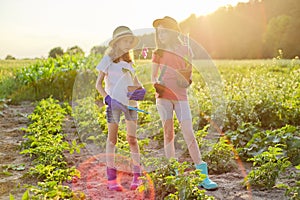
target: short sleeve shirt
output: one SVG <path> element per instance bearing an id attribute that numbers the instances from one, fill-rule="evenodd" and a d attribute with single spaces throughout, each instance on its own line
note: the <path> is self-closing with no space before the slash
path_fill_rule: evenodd
<path id="1" fill-rule="evenodd" d="M 125 105 L 133 106 L 137 106 L 137 102 L 129 99 L 127 96 L 128 89 L 126 88 L 133 85 L 134 71 L 133 66 L 132 68 L 132 63 L 128 63 L 124 61 L 121 61 L 117 63 L 114 63 L 108 55 L 105 55 L 100 62 L 96 67 L 97 71 L 101 71 L 106 74 L 105 75 L 104 82 L 105 80 L 105 90 L 107 94 L 111 96 L 111 98 L 115 99 L 121 103 Z"/>
<path id="2" fill-rule="evenodd" d="M 187 89 L 182 87 L 179 87 L 177 83 L 177 74 L 176 70 L 179 69 L 183 69 L 186 67 L 186 63 L 185 58 L 189 55 L 191 55 L 187 47 L 188 46 L 180 45 L 172 52 L 168 51 L 164 51 L 162 56 L 161 57 L 155 54 L 153 54 L 152 61 L 153 62 L 159 65 L 160 70 L 165 72 L 161 75 L 161 82 L 168 88 L 176 95 L 176 99 L 172 99 L 172 97 L 170 96 L 165 96 L 164 94 L 160 97 L 175 100 L 187 100 Z"/>

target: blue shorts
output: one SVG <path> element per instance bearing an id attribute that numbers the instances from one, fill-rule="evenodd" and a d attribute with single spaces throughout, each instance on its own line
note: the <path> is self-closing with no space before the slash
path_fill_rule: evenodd
<path id="1" fill-rule="evenodd" d="M 108 123 L 116 123 L 118 124 L 120 120 L 121 114 L 124 111 L 117 109 L 112 109 L 109 107 L 107 107 L 106 110 L 106 118 Z M 127 110 L 128 111 L 124 112 L 125 118 L 126 120 L 131 121 L 137 121 L 138 116 L 137 111 L 133 110 L 128 110 L 130 109 L 126 108 Z"/>

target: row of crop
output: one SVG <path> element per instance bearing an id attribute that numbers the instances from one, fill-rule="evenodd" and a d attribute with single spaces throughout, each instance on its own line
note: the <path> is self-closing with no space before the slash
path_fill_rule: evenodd
<path id="1" fill-rule="evenodd" d="M 41 100 L 35 108 L 32 114 L 28 116 L 31 122 L 27 128 L 24 128 L 25 133 L 25 140 L 22 144 L 22 149 L 21 154 L 29 155 L 33 159 L 32 162 L 33 167 L 29 169 L 28 174 L 38 179 L 37 185 L 26 185 L 27 190 L 22 197 L 25 199 L 71 199 L 77 196 L 69 187 L 62 184 L 66 181 L 70 181 L 75 176 L 81 177 L 79 172 L 74 166 L 70 168 L 67 164 L 65 155 L 72 154 L 76 151 L 78 154 L 82 145 L 73 140 L 71 144 L 64 140 L 64 135 L 62 131 L 62 126 L 66 113 L 66 108 L 63 108 L 57 101 L 50 97 L 47 99 Z"/>
<path id="2" fill-rule="evenodd" d="M 218 69 L 221 75 L 222 80 L 219 80 L 223 94 L 219 99 L 211 99 L 215 91 L 212 91 L 206 86 L 210 83 L 205 83 L 201 71 L 194 70 L 193 83 L 189 89 L 189 98 L 191 102 L 194 120 L 198 121 L 196 129 L 201 129 L 208 123 L 204 116 L 219 115 L 223 123 L 224 130 L 235 130 L 244 123 L 249 123 L 256 124 L 265 129 L 281 128 L 287 124 L 296 126 L 300 124 L 300 65 L 291 61 L 286 61 L 286 65 L 275 63 L 249 64 L 245 65 L 233 64 L 230 63 L 221 65 Z M 36 100 L 49 97 L 51 95 L 57 99 L 70 101 L 74 93 L 74 84 L 78 79 L 79 70 L 89 69 L 93 69 L 102 57 L 100 56 L 93 56 L 85 57 L 78 55 L 66 55 L 55 59 L 51 58 L 39 61 L 31 66 L 24 68 L 16 73 L 16 78 L 14 81 L 17 87 L 9 87 L 15 90 L 7 97 L 12 99 L 12 102 L 18 102 L 24 100 Z M 135 69 L 140 79 L 143 83 L 147 90 L 146 100 L 155 104 L 154 89 L 150 83 L 151 61 L 138 61 Z M 92 76 L 87 80 L 82 80 L 80 87 L 86 89 L 87 81 L 95 82 L 97 74 L 93 72 Z M 220 109 L 214 103 L 221 100 L 220 104 L 223 108 Z M 89 84 L 90 90 L 95 89 L 93 84 Z M 222 113 L 212 113 L 217 109 Z M 84 91 L 81 95 L 85 95 Z"/>
<path id="3" fill-rule="evenodd" d="M 280 67 L 278 71 L 278 66 L 266 66 L 254 68 L 249 67 L 247 73 L 239 73 L 238 67 L 223 73 L 230 73 L 224 79 L 224 83 L 226 102 L 226 129 L 234 130 L 243 123 L 259 124 L 263 128 L 267 129 L 274 128 L 280 128 L 286 124 L 295 125 L 299 125 L 300 119 L 300 67 L 298 66 L 291 68 Z"/>
<path id="4" fill-rule="evenodd" d="M 13 85 L 10 83 L 11 77 L 2 83 L 4 85 L 8 84 L 7 88 L 2 88 L 6 90 L 7 98 L 12 99 L 12 102 L 19 102 L 25 100 L 38 100 L 49 97 L 51 95 L 57 99 L 62 101 L 67 100 L 71 100 L 72 94 L 72 90 L 75 79 L 78 71 L 84 69 L 89 69 L 94 68 L 101 58 L 101 55 L 85 57 L 79 54 L 75 55 L 64 54 L 63 56 L 55 58 L 50 58 L 43 60 L 37 60 L 37 62 L 27 67 L 22 68 L 17 70 L 14 75 L 13 80 L 14 80 Z"/>

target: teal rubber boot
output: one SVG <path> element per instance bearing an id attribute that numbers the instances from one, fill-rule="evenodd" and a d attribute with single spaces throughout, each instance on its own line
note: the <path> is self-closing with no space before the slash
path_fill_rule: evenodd
<path id="1" fill-rule="evenodd" d="M 218 188 L 218 187 L 217 183 L 216 183 L 209 179 L 208 174 L 208 170 L 207 163 L 203 162 L 201 164 L 195 165 L 196 169 L 202 170 L 201 171 L 201 173 L 206 175 L 206 177 L 203 181 L 203 182 L 199 184 L 199 186 L 207 190 L 217 190 Z"/>

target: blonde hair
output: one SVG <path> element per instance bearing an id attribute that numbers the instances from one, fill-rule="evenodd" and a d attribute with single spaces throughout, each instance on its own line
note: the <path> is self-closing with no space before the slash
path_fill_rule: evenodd
<path id="1" fill-rule="evenodd" d="M 124 52 L 119 49 L 117 45 L 112 46 L 114 47 L 109 47 L 106 52 L 107 55 L 111 58 L 114 63 L 117 63 L 121 61 L 122 60 L 129 63 L 133 61 L 133 59 L 131 57 L 129 52 L 124 53 Z"/>

